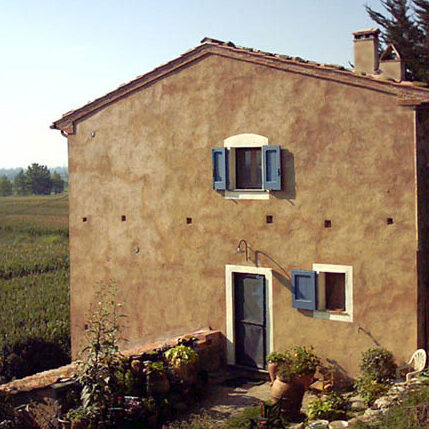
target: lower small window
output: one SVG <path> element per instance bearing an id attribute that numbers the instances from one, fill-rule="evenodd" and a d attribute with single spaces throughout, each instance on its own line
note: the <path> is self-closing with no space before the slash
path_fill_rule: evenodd
<path id="1" fill-rule="evenodd" d="M 292 291 L 292 307 L 304 310 L 313 310 L 313 317 L 318 318 L 351 322 L 353 319 L 353 270 L 351 266 L 324 264 L 313 264 L 313 270 L 293 270 L 291 275 Z"/>
<path id="2" fill-rule="evenodd" d="M 322 278 L 324 281 L 324 287 L 325 309 L 330 311 L 343 312 L 346 310 L 345 293 L 345 273 L 320 272 L 319 277 L 319 282 L 322 282 Z M 318 309 L 321 309 L 320 305 Z"/>

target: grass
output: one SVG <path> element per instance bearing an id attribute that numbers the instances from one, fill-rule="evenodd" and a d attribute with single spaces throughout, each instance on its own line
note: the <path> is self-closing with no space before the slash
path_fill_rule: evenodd
<path id="1" fill-rule="evenodd" d="M 70 357 L 69 276 L 68 226 L 68 203 L 67 194 L 51 196 L 6 197 L 0 198 L 0 295 L 0 381 L 6 381 L 14 377 L 20 377 L 66 363 Z"/>
<path id="2" fill-rule="evenodd" d="M 193 414 L 185 420 L 180 420 L 167 424 L 165 428 L 172 429 L 246 429 L 249 427 L 250 419 L 259 417 L 260 413 L 260 406 L 255 406 L 244 409 L 238 416 L 232 417 L 224 421 L 211 417 L 206 411 L 199 414 Z"/>

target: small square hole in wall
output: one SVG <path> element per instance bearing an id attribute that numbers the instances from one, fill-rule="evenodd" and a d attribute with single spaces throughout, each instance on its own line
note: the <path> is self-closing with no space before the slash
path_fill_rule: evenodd
<path id="1" fill-rule="evenodd" d="M 191 217 L 187 217 L 186 219 L 186 223 L 188 224 L 192 224 L 192 218 Z"/>
<path id="2" fill-rule="evenodd" d="M 88 324 L 84 324 L 84 330 L 88 330 L 89 327 Z"/>
<path id="3" fill-rule="evenodd" d="M 386 220 L 386 224 L 389 225 L 393 224 L 394 223 L 393 218 L 387 218 Z"/>
<path id="4" fill-rule="evenodd" d="M 324 227 L 327 228 L 331 228 L 332 225 L 331 220 L 325 220 L 324 223 Z"/>
<path id="5" fill-rule="evenodd" d="M 267 215 L 266 218 L 266 223 L 269 224 L 273 223 L 273 216 L 271 215 Z"/>
<path id="6" fill-rule="evenodd" d="M 87 217 L 82 217 L 82 222 L 87 222 Z"/>
<path id="7" fill-rule="evenodd" d="M 121 220 L 122 222 L 126 221 L 126 215 L 122 215 L 121 218 Z"/>

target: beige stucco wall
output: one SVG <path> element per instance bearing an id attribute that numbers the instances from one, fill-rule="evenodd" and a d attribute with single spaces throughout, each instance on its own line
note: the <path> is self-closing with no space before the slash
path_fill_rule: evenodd
<path id="1" fill-rule="evenodd" d="M 235 249 L 240 239 L 245 238 L 253 250 L 259 251 L 258 266 L 273 268 L 274 348 L 279 349 L 295 344 L 312 344 L 320 355 L 334 359 L 351 374 L 355 374 L 361 352 L 377 343 L 392 350 L 399 361 L 405 361 L 417 346 L 417 315 L 416 236 L 413 111 L 397 105 L 394 97 L 368 90 L 216 56 L 210 56 L 110 106 L 76 125 L 76 134 L 69 138 L 71 276 L 73 354 L 79 350 L 87 308 L 97 281 L 114 278 L 120 286 L 128 326 L 124 335 L 129 339 L 128 347 L 207 325 L 225 331 L 225 264 L 247 265 L 243 255 L 235 255 Z M 226 201 L 221 193 L 212 190 L 211 147 L 222 146 L 224 138 L 241 133 L 254 133 L 268 137 L 270 144 L 282 145 L 284 191 L 272 193 L 268 201 Z M 311 269 L 313 263 L 353 265 L 354 323 L 319 320 L 292 308 L 289 276 L 292 269 Z M 274 217 L 274 224 L 265 224 L 266 214 Z M 324 229 L 324 219 L 332 220 L 332 228 Z M 394 218 L 394 225 L 386 225 L 386 217 Z M 192 217 L 193 223 L 186 225 L 186 217 Z M 121 215 L 127 215 L 127 222 L 121 222 Z"/>

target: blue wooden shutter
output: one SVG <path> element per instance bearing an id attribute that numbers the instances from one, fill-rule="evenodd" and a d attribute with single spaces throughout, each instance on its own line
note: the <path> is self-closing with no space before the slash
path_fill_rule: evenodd
<path id="1" fill-rule="evenodd" d="M 273 146 L 266 145 L 262 146 L 263 164 L 263 189 L 268 190 L 281 190 L 281 153 L 280 146 Z"/>
<path id="2" fill-rule="evenodd" d="M 212 156 L 213 178 L 213 189 L 218 190 L 226 190 L 228 187 L 228 153 L 226 147 L 221 147 L 217 148 L 212 148 Z"/>
<path id="3" fill-rule="evenodd" d="M 292 307 L 300 309 L 313 310 L 317 310 L 317 300 L 316 277 L 316 271 L 292 270 L 291 276 L 292 292 Z"/>

